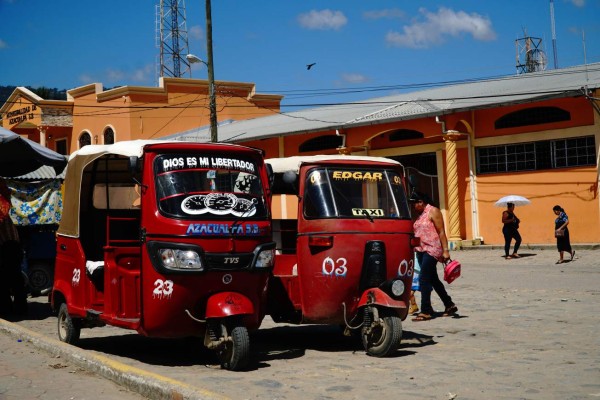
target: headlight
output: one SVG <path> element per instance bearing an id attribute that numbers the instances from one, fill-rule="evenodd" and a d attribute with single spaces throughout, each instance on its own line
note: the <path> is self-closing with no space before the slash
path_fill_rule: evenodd
<path id="1" fill-rule="evenodd" d="M 258 255 L 256 259 L 255 268 L 269 268 L 273 266 L 274 254 L 274 250 L 262 250 Z"/>
<path id="2" fill-rule="evenodd" d="M 393 281 L 390 289 L 393 296 L 398 297 L 399 297 L 404 293 L 405 287 L 404 283 L 401 279 L 397 279 Z"/>
<path id="3" fill-rule="evenodd" d="M 198 253 L 191 250 L 169 249 L 159 249 L 158 251 L 163 267 L 175 270 L 196 270 L 201 271 L 204 269 L 202 262 Z"/>

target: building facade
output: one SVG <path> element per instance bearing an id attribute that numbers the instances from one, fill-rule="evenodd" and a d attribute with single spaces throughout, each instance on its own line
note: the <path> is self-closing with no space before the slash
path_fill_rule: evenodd
<path id="1" fill-rule="evenodd" d="M 515 212 L 521 220 L 520 230 L 524 244 L 553 243 L 554 221 L 553 205 L 561 205 L 570 217 L 571 242 L 576 243 L 600 243 L 600 204 L 598 196 L 599 175 L 600 109 L 598 92 L 600 87 L 600 63 L 583 66 L 469 83 L 385 97 L 368 101 L 280 114 L 281 95 L 257 95 L 252 84 L 218 81 L 217 100 L 220 141 L 236 142 L 263 149 L 268 157 L 338 153 L 389 157 L 401 161 L 410 175 L 418 176 L 420 190 L 428 192 L 443 211 L 450 240 L 455 247 L 474 243 L 503 244 L 501 216 L 503 209 L 493 206 L 499 198 L 511 194 L 527 197 L 533 204 L 517 208 Z M 170 78 L 163 79 L 158 88 L 126 87 L 103 90 L 98 83 L 70 90 L 66 102 L 43 101 L 20 87 L 0 110 L 5 127 L 57 150 L 56 143 L 66 137 L 68 153 L 89 143 L 100 144 L 123 140 L 165 138 L 194 141 L 209 141 L 208 85 L 206 81 Z M 52 118 L 72 119 L 70 128 L 51 124 Z"/>
<path id="2" fill-rule="evenodd" d="M 67 91 L 67 101 L 45 100 L 23 87 L 18 87 L 0 109 L 3 127 L 22 135 L 66 156 L 86 144 L 110 144 L 116 141 L 143 139 L 155 139 L 209 125 L 209 99 L 208 82 L 204 80 L 177 78 L 161 78 L 158 87 L 125 86 L 105 90 L 100 83 L 90 84 Z M 215 81 L 218 121 L 241 120 L 279 113 L 282 96 L 256 93 L 254 84 L 239 82 Z"/>

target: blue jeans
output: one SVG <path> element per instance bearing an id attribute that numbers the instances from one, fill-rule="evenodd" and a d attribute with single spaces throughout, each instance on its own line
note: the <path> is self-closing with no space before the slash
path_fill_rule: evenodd
<path id="1" fill-rule="evenodd" d="M 438 276 L 436 267 L 438 262 L 435 258 L 425 252 L 416 252 L 416 256 L 421 268 L 419 280 L 421 295 L 421 312 L 425 314 L 433 315 L 434 311 L 431 304 L 431 293 L 433 289 L 440 298 L 446 309 L 454 305 L 443 284 L 440 280 Z"/>

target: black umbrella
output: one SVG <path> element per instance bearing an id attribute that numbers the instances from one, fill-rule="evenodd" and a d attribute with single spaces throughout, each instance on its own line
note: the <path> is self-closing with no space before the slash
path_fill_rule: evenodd
<path id="1" fill-rule="evenodd" d="M 0 127 L 0 176 L 7 177 L 17 177 L 32 172 L 45 165 L 53 167 L 57 175 L 61 173 L 67 164 L 67 157 L 42 146 L 11 131 Z"/>

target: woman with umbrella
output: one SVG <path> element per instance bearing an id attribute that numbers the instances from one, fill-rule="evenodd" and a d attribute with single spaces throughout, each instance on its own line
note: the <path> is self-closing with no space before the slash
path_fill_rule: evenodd
<path id="1" fill-rule="evenodd" d="M 518 252 L 522 239 L 518 230 L 520 221 L 514 213 L 514 209 L 515 207 L 514 203 L 507 203 L 507 209 L 503 212 L 502 217 L 502 221 L 503 225 L 502 232 L 504 236 L 505 242 L 504 251 L 505 249 L 505 259 L 520 258 Z M 510 250 L 511 242 L 514 237 L 515 242 L 512 255 L 509 255 Z"/>
<path id="2" fill-rule="evenodd" d="M 505 206 L 508 208 L 502 212 L 502 220 L 503 226 L 502 231 L 505 241 L 505 247 L 504 245 L 505 259 L 520 258 L 518 252 L 522 239 L 518 230 L 520 221 L 514 213 L 515 204 L 523 205 L 530 204 L 530 201 L 522 196 L 510 195 L 502 198 L 495 203 L 496 206 Z M 515 241 L 512 255 L 509 254 L 512 239 L 516 240 Z"/>

